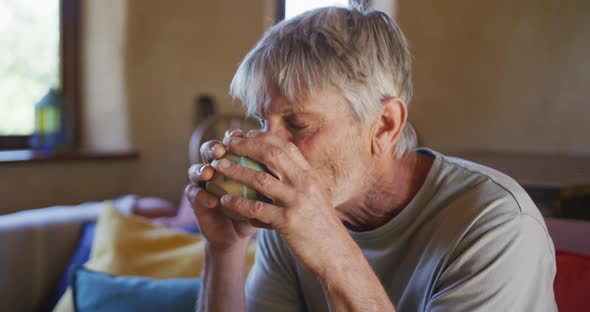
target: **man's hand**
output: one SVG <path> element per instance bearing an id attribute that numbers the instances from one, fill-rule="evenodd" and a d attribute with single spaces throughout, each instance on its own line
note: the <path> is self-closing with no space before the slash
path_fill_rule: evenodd
<path id="1" fill-rule="evenodd" d="M 205 183 L 213 178 L 215 170 L 209 163 L 224 156 L 227 150 L 225 144 L 227 139 L 231 136 L 245 136 L 241 130 L 227 130 L 223 143 L 216 140 L 204 143 L 200 148 L 201 158 L 205 163 L 192 166 L 189 170 L 189 177 L 191 184 L 187 187 L 185 192 L 194 210 L 200 229 L 207 241 L 205 252 L 204 267 L 201 275 L 202 285 L 199 296 L 197 311 L 245 311 L 244 286 L 246 266 L 245 259 L 248 242 L 257 229 L 246 222 L 233 220 L 226 216 L 217 206 L 219 202 L 218 198 L 205 190 Z"/>
<path id="2" fill-rule="evenodd" d="M 219 202 L 218 198 L 205 190 L 205 183 L 213 178 L 215 170 L 210 163 L 224 156 L 227 150 L 225 144 L 230 137 L 243 137 L 244 133 L 238 129 L 227 130 L 223 143 L 217 140 L 209 141 L 201 145 L 200 151 L 204 164 L 196 164 L 190 167 L 189 172 L 189 178 L 191 182 L 186 188 L 185 193 L 193 208 L 201 231 L 205 237 L 212 250 L 222 252 L 230 249 L 238 245 L 244 247 L 257 229 L 246 222 L 233 220 L 226 216 L 217 206 Z"/>
<path id="3" fill-rule="evenodd" d="M 217 171 L 227 177 L 255 189 L 273 200 L 272 204 L 259 201 L 249 200 L 237 196 L 225 195 L 221 198 L 221 204 L 229 210 L 277 230 L 286 241 L 294 255 L 313 272 L 319 275 L 323 274 L 322 270 L 330 267 L 330 260 L 345 257 L 352 248 L 356 247 L 337 215 L 326 193 L 326 189 L 298 148 L 294 144 L 268 132 L 252 131 L 245 137 L 232 137 L 227 141 L 229 149 L 234 153 L 252 158 L 266 165 L 271 174 L 253 170 L 225 160 L 215 161 L 214 165 Z"/>
<path id="4" fill-rule="evenodd" d="M 272 204 L 229 195 L 222 196 L 221 204 L 227 209 L 278 231 L 295 257 L 319 278 L 332 311 L 395 311 L 394 307 L 359 247 L 351 238 L 332 206 L 325 187 L 308 162 L 295 145 L 269 132 L 251 131 L 246 138 L 234 137 L 227 141 L 229 149 L 236 154 L 247 156 L 266 165 L 270 173 L 256 171 L 228 161 L 220 160 L 213 164 L 219 172 L 229 178 L 244 184 L 254 189 L 273 200 Z"/>

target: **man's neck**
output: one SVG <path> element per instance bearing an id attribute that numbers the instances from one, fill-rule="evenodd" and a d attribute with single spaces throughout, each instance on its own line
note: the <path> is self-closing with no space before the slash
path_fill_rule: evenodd
<path id="1" fill-rule="evenodd" d="M 382 226 L 402 211 L 412 200 L 423 185 L 433 163 L 433 158 L 413 151 L 406 153 L 401 159 L 383 159 L 375 161 L 370 171 L 371 180 L 366 183 L 366 190 L 353 199 L 339 206 L 337 210 L 341 219 L 349 229 L 360 232 L 372 230 Z"/>

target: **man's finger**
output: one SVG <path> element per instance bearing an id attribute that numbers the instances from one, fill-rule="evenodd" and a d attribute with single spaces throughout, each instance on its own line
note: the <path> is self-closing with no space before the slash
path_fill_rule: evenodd
<path id="1" fill-rule="evenodd" d="M 262 137 L 261 138 L 255 137 L 257 138 L 231 138 L 228 142 L 228 146 L 229 150 L 239 155 L 243 155 L 262 163 L 268 168 L 270 172 L 282 181 L 297 181 L 301 172 L 307 170 L 309 165 L 306 163 L 303 167 L 291 157 L 291 153 L 287 152 L 281 147 L 272 144 Z"/>
<path id="2" fill-rule="evenodd" d="M 195 187 L 194 185 L 188 185 L 185 190 L 185 194 L 195 212 L 200 209 L 207 208 L 215 208 L 219 201 L 217 197 L 209 193 L 203 189 L 199 187 Z"/>
<path id="3" fill-rule="evenodd" d="M 188 174 L 189 180 L 194 184 L 202 186 L 203 182 L 206 182 L 212 179 L 215 173 L 214 168 L 209 164 L 196 164 L 189 167 Z"/>
<path id="4" fill-rule="evenodd" d="M 289 155 L 292 160 L 296 162 L 299 167 L 305 170 L 311 169 L 308 162 L 300 151 L 295 144 L 289 141 L 285 140 L 277 135 L 266 131 L 258 130 L 250 130 L 246 136 L 247 138 L 263 140 L 273 145 L 277 146 L 281 148 Z"/>
<path id="5" fill-rule="evenodd" d="M 229 138 L 234 137 L 238 137 L 242 138 L 246 136 L 245 135 L 244 131 L 238 128 L 229 128 L 225 133 L 223 141 L 224 144 L 227 145 L 227 142 Z"/>
<path id="6" fill-rule="evenodd" d="M 269 224 L 263 223 L 255 219 L 249 219 L 248 222 L 251 225 L 255 227 L 268 229 L 272 229 L 272 226 Z"/>
<path id="7" fill-rule="evenodd" d="M 212 140 L 202 144 L 200 148 L 201 159 L 202 159 L 204 163 L 210 163 L 213 159 L 218 159 L 224 156 L 227 150 L 225 146 L 221 141 L 217 140 Z"/>
<path id="8" fill-rule="evenodd" d="M 260 201 L 250 200 L 237 196 L 225 195 L 221 197 L 220 202 L 223 207 L 237 214 L 249 219 L 255 220 L 259 222 L 275 229 L 282 224 L 283 216 L 280 208 L 271 204 L 265 203 Z"/>
<path id="9" fill-rule="evenodd" d="M 254 189 L 275 201 L 282 202 L 290 202 L 294 195 L 294 190 L 286 185 L 270 174 L 262 171 L 259 171 L 242 166 L 226 159 L 215 161 L 212 164 L 217 172 L 230 179 Z"/>

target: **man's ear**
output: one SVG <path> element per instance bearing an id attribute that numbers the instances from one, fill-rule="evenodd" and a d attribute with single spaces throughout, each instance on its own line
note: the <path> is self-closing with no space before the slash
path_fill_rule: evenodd
<path id="1" fill-rule="evenodd" d="M 392 153 L 395 145 L 401 135 L 407 121 L 407 108 L 402 99 L 395 97 L 388 97 L 388 98 L 381 100 L 382 111 L 377 115 L 373 126 L 371 147 L 374 155 L 379 155 L 385 153 Z"/>

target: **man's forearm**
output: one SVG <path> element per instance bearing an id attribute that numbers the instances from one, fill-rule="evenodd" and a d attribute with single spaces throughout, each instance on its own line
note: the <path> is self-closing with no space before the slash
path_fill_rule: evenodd
<path id="1" fill-rule="evenodd" d="M 244 287 L 246 266 L 245 262 L 245 258 L 247 251 L 247 241 L 246 243 L 231 249 L 232 250 L 218 251 L 212 250 L 208 244 L 205 249 L 205 255 L 204 268 L 201 277 L 201 288 L 197 306 L 197 312 L 224 311 L 245 311 L 245 306 Z"/>
<path id="2" fill-rule="evenodd" d="M 389 298 L 379 279 L 373 271 L 360 249 L 356 245 L 348 249 L 344 249 L 346 254 L 339 255 L 333 258 L 335 261 L 321 273 L 320 280 L 331 311 L 395 311 L 394 305 Z"/>

